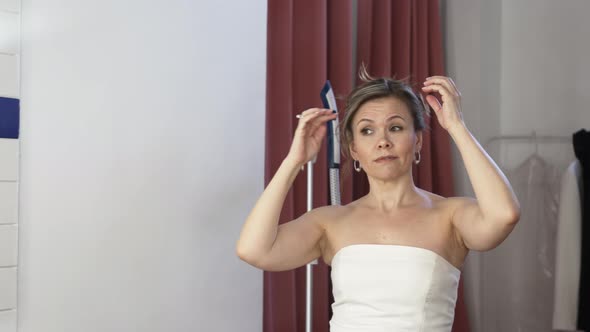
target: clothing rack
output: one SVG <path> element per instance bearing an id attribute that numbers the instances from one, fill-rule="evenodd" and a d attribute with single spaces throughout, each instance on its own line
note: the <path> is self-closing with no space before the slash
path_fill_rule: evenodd
<path id="1" fill-rule="evenodd" d="M 536 131 L 532 131 L 531 135 L 505 135 L 495 136 L 491 138 L 485 143 L 484 148 L 487 152 L 493 155 L 492 151 L 494 151 L 501 154 L 496 156 L 498 162 L 502 164 L 507 155 L 506 152 L 501 152 L 500 146 L 497 146 L 498 150 L 492 148 L 492 143 L 500 141 L 517 142 L 528 143 L 534 146 L 534 154 L 538 156 L 540 144 L 546 143 L 553 144 L 558 144 L 560 151 L 558 155 L 563 157 L 563 153 L 569 153 L 563 150 L 563 143 L 571 146 L 567 151 L 571 150 L 573 155 L 572 136 L 548 135 L 537 135 Z M 506 168 L 505 164 L 502 168 Z"/>
<path id="2" fill-rule="evenodd" d="M 495 136 L 489 139 L 485 144 L 486 147 L 490 147 L 488 146 L 495 141 L 505 140 L 520 141 L 529 141 L 532 143 L 546 142 L 549 143 L 572 143 L 572 136 L 564 136 L 542 135 L 537 135 L 534 130 L 531 135 L 505 135 Z"/>

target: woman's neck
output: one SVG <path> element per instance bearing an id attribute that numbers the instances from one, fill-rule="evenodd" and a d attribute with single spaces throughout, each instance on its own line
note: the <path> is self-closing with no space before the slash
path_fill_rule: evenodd
<path id="1" fill-rule="evenodd" d="M 392 181 L 384 181 L 372 179 L 369 179 L 370 188 L 370 192 L 366 195 L 364 199 L 367 206 L 376 211 L 388 214 L 407 206 L 416 204 L 417 202 L 422 196 L 419 189 L 414 185 L 412 177 L 408 176 Z"/>

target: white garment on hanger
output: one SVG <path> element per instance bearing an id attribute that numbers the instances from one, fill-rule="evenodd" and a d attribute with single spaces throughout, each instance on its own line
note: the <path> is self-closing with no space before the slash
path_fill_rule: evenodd
<path id="1" fill-rule="evenodd" d="M 581 235 L 582 211 L 581 207 L 582 189 L 582 167 L 577 159 L 571 163 L 562 177 L 557 230 L 555 276 L 553 322 L 553 329 L 571 331 L 576 331 L 578 311 L 578 296 L 580 277 L 581 251 Z"/>

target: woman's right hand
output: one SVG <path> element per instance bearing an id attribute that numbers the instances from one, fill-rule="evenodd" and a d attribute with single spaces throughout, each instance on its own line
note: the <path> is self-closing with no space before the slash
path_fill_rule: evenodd
<path id="1" fill-rule="evenodd" d="M 336 119 L 338 115 L 331 110 L 318 108 L 312 108 L 301 113 L 298 125 L 296 129 L 291 147 L 287 158 L 298 165 L 303 165 L 313 158 L 319 151 L 321 147 L 322 141 L 326 134 L 326 122 Z"/>

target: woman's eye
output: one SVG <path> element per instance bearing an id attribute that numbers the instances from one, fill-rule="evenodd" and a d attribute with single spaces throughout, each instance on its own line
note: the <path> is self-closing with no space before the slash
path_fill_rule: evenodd
<path id="1" fill-rule="evenodd" d="M 372 129 L 366 128 L 365 128 L 361 130 L 361 132 L 363 135 L 367 135 L 371 133 L 372 133 Z"/>
<path id="2" fill-rule="evenodd" d="M 390 130 L 395 131 L 399 131 L 403 129 L 401 126 L 394 126 L 390 128 L 392 129 Z"/>

